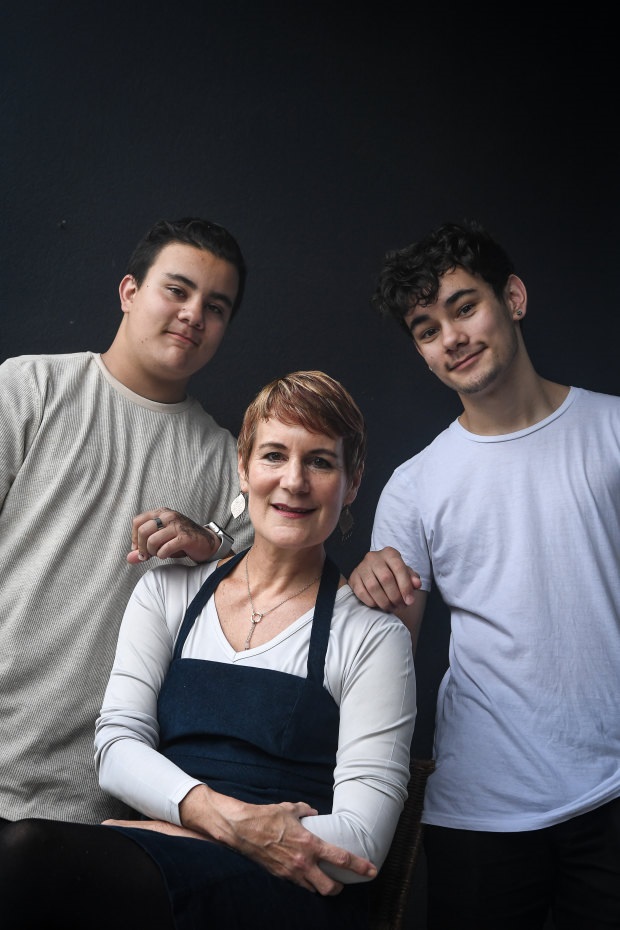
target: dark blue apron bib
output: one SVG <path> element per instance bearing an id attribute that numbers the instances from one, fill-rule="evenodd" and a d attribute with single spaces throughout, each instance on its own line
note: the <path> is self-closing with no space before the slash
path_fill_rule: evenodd
<path id="1" fill-rule="evenodd" d="M 304 800 L 322 813 L 331 812 L 340 709 L 323 686 L 327 646 L 340 570 L 326 557 L 313 617 L 306 678 L 276 671 L 180 657 L 190 629 L 221 581 L 245 555 L 247 550 L 230 559 L 212 573 L 188 607 L 177 638 L 173 658 L 159 695 L 160 751 L 186 772 L 218 791 L 251 803 L 273 803 Z M 166 882 L 178 930 L 217 928 L 308 928 L 363 926 L 366 918 L 366 886 L 348 886 L 334 898 L 308 894 L 304 889 L 270 875 L 267 871 L 240 854 L 211 842 L 167 836 L 150 831 L 120 828 L 140 844 L 159 865 Z"/>
<path id="2" fill-rule="evenodd" d="M 340 575 L 335 565 L 326 559 L 314 612 L 306 678 L 277 671 L 180 657 L 187 635 L 217 586 L 245 553 L 241 553 L 217 569 L 206 581 L 188 608 L 178 636 L 171 665 L 159 696 L 160 751 L 186 772 L 217 790 L 254 804 L 303 799 L 323 813 L 331 812 L 334 769 L 338 742 L 339 708 L 323 686 L 326 654 L 334 602 Z"/>

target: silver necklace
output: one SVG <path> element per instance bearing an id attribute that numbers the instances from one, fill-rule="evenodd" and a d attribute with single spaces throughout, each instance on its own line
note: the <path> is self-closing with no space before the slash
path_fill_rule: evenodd
<path id="1" fill-rule="evenodd" d="M 318 575 L 296 592 L 290 595 L 276 605 L 262 612 L 256 611 L 252 598 L 250 587 L 248 568 L 249 558 L 249 552 L 245 560 L 245 571 L 248 597 L 251 608 L 251 613 L 250 620 L 251 626 L 248 635 L 244 644 L 244 651 L 249 648 L 255 627 L 265 616 L 280 607 L 288 601 L 299 596 L 319 580 L 322 574 Z"/>

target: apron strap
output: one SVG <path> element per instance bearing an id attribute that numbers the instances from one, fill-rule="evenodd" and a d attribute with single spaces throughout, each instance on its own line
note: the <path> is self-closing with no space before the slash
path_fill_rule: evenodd
<path id="1" fill-rule="evenodd" d="M 324 678 L 324 669 L 334 604 L 341 572 L 332 560 L 327 556 L 324 564 L 315 606 L 309 650 L 307 668 L 308 678 L 322 685 Z M 181 658 L 182 648 L 195 621 L 221 581 L 241 560 L 249 550 L 249 546 L 217 568 L 206 580 L 188 607 L 182 622 L 175 645 L 173 656 L 174 660 Z"/>
<path id="2" fill-rule="evenodd" d="M 188 607 L 178 634 L 172 659 L 181 658 L 182 648 L 195 620 L 200 613 L 220 582 L 244 556 L 248 552 L 250 547 L 232 557 L 214 571 L 203 584 Z"/>
<path id="3" fill-rule="evenodd" d="M 328 644 L 335 599 L 337 593 L 340 576 L 340 571 L 333 561 L 327 556 L 325 560 L 315 606 L 311 637 L 309 648 L 307 668 L 308 679 L 315 681 L 322 686 L 325 675 L 325 658 Z"/>

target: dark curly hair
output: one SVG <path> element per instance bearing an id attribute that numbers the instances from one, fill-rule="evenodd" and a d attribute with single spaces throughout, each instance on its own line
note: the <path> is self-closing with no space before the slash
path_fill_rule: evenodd
<path id="1" fill-rule="evenodd" d="M 486 229 L 478 221 L 466 220 L 461 223 L 447 222 L 439 226 L 420 240 L 402 249 L 386 253 L 376 289 L 371 298 L 371 304 L 381 315 L 393 317 L 411 338 L 410 332 L 403 319 L 415 305 L 427 306 L 436 300 L 442 276 L 458 267 L 485 280 L 498 297 L 502 297 L 504 288 L 509 276 L 515 272 L 512 260 Z"/>

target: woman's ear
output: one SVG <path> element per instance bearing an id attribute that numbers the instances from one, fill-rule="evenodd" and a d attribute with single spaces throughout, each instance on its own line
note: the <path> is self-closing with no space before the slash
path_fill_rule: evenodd
<path id="1" fill-rule="evenodd" d="M 247 479 L 247 473 L 244 465 L 240 456 L 238 456 L 238 474 L 239 478 L 240 488 L 243 493 L 247 493 L 249 490 Z"/>
<path id="2" fill-rule="evenodd" d="M 354 501 L 357 495 L 362 477 L 363 470 L 359 470 L 350 483 L 349 489 L 343 501 L 343 506 L 348 506 Z"/>

